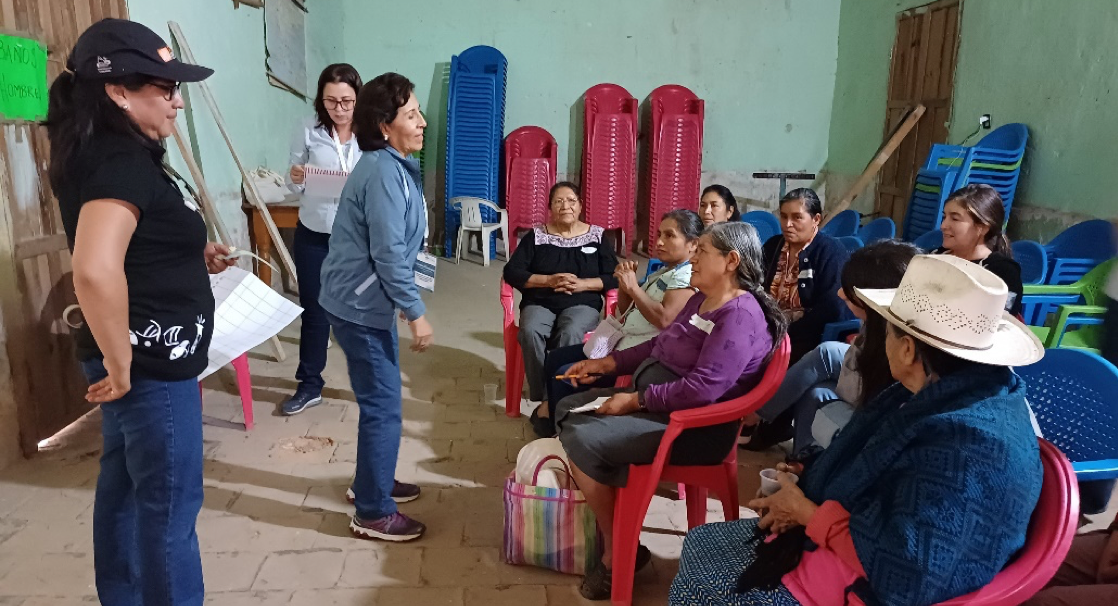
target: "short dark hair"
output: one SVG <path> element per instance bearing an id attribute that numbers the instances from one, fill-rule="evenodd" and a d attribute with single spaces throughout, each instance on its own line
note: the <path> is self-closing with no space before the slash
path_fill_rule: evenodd
<path id="1" fill-rule="evenodd" d="M 794 201 L 800 201 L 811 216 L 817 216 L 822 214 L 823 210 L 822 203 L 817 193 L 812 188 L 798 188 L 788 192 L 780 201 L 780 206 L 786 203 Z"/>
<path id="2" fill-rule="evenodd" d="M 561 188 L 567 188 L 572 190 L 581 203 L 581 191 L 579 186 L 569 181 L 561 181 L 556 183 L 550 188 L 548 198 L 548 207 L 552 207 L 552 201 L 557 191 Z"/>
<path id="3" fill-rule="evenodd" d="M 361 150 L 365 152 L 382 149 L 388 146 L 379 125 L 393 123 L 398 112 L 409 100 L 415 87 L 411 81 L 397 73 L 389 72 L 376 77 L 361 88 L 355 105 L 353 130 Z"/>
<path id="4" fill-rule="evenodd" d="M 741 215 L 738 204 L 731 191 L 726 187 L 720 184 L 711 184 L 702 191 L 702 196 L 712 192 L 719 196 L 728 208 L 732 208 L 732 212 L 729 221 L 741 221 Z"/>
<path id="5" fill-rule="evenodd" d="M 323 98 L 325 86 L 331 83 L 337 83 L 348 84 L 354 91 L 355 95 L 359 94 L 362 86 L 360 75 L 354 67 L 346 63 L 336 63 L 328 66 L 322 71 L 319 78 L 315 97 L 313 103 L 317 119 L 318 126 L 324 127 L 333 132 L 334 125 L 324 104 Z"/>

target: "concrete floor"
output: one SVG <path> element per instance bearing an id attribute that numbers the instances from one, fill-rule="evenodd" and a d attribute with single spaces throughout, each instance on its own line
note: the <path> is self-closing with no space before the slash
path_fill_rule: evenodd
<path id="1" fill-rule="evenodd" d="M 487 267 L 465 261 L 461 266 L 440 262 L 437 293 L 426 297 L 437 345 L 424 355 L 412 354 L 403 339 L 404 434 L 397 471 L 398 479 L 423 485 L 423 497 L 400 508 L 429 525 L 426 537 L 404 545 L 352 539 L 346 526 L 353 509 L 343 499 L 355 465 L 357 412 L 339 347 L 330 349 L 324 404 L 291 418 L 278 415 L 277 405 L 294 390 L 298 329 L 293 325 L 281 335 L 289 360 L 275 363 L 266 345 L 251 355 L 257 427 L 246 434 L 231 368 L 205 381 L 206 498 L 198 523 L 209 603 L 224 605 L 462 605 L 583 604 L 577 592 L 578 577 L 501 563 L 502 486 L 519 450 L 532 436 L 525 418 L 511 420 L 503 415 L 503 400 L 483 402 L 483 384 L 496 384 L 503 395 L 503 357 L 497 288 L 502 262 Z M 100 445 L 99 417 L 93 413 L 71 428 L 38 457 L 0 472 L 0 606 L 59 606 L 94 603 L 91 516 Z M 637 575 L 636 604 L 663 604 L 676 569 L 686 523 L 684 506 L 665 491 L 650 507 L 642 540 L 654 553 L 653 565 Z M 743 453 L 740 491 L 745 503 L 757 488 L 757 471 L 783 457 L 773 451 L 758 455 Z M 719 503 L 708 502 L 710 520 L 723 519 Z M 1095 527 L 1113 520 L 1114 511 L 1094 518 Z"/>
<path id="2" fill-rule="evenodd" d="M 283 364 L 273 361 L 267 345 L 251 353 L 256 427 L 246 434 L 231 368 L 205 380 L 205 500 L 198 526 L 209 603 L 225 605 L 427 605 L 580 604 L 578 577 L 501 563 L 502 487 L 520 449 L 533 435 L 525 419 L 509 419 L 503 415 L 504 372 L 498 283 L 503 262 L 486 268 L 465 260 L 460 266 L 440 262 L 437 293 L 426 296 L 437 345 L 421 356 L 410 352 L 403 334 L 404 432 L 396 478 L 423 485 L 423 497 L 400 508 L 428 525 L 428 535 L 410 544 L 390 544 L 352 539 L 346 526 L 353 509 L 343 499 L 354 469 L 357 411 L 340 347 L 330 348 L 325 403 L 292 418 L 278 415 L 278 404 L 294 390 L 298 329 L 293 325 L 281 335 L 289 358 Z M 100 444 L 98 415 L 93 412 L 34 459 L 0 471 L 0 606 L 33 606 L 95 603 L 91 530 L 93 496 Z M 663 604 L 675 571 L 686 523 L 684 506 L 664 495 L 653 501 L 642 540 L 654 553 L 653 565 L 637 575 L 637 604 Z M 756 492 L 756 471 L 778 454 L 754 456 L 742 466 L 743 496 Z M 498 402 L 483 402 L 483 384 L 498 384 Z M 721 505 L 712 499 L 710 519 L 722 519 Z"/>

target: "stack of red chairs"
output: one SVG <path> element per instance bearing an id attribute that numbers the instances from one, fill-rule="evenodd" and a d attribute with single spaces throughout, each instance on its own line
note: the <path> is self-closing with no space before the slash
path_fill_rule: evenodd
<path id="1" fill-rule="evenodd" d="M 594 86 L 586 91 L 582 175 L 582 187 L 586 221 L 609 230 L 621 230 L 619 253 L 626 257 L 633 242 L 634 217 L 636 186 L 636 151 L 639 115 L 637 100 L 622 86 L 607 83 Z"/>
<path id="2" fill-rule="evenodd" d="M 664 213 L 681 208 L 696 210 L 699 200 L 703 139 L 704 101 L 687 88 L 677 85 L 665 85 L 657 88 L 650 94 L 651 126 L 649 177 L 649 225 L 646 249 L 650 257 L 654 257 L 660 219 Z"/>
<path id="3" fill-rule="evenodd" d="M 505 207 L 508 212 L 510 251 L 514 252 L 518 241 L 518 231 L 546 223 L 548 219 L 548 192 L 556 182 L 557 160 L 557 145 L 553 136 L 543 128 L 536 126 L 524 126 L 513 131 L 505 138 Z"/>

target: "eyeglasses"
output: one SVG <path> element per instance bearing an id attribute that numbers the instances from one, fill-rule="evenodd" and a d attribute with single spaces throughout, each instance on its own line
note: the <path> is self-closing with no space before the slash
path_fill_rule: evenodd
<path id="1" fill-rule="evenodd" d="M 164 91 L 164 99 L 168 101 L 173 100 L 175 96 L 180 94 L 180 83 L 167 84 L 151 82 L 151 85 Z"/>
<path id="2" fill-rule="evenodd" d="M 568 198 L 556 198 L 553 203 L 560 206 L 575 206 L 580 203 L 579 199 L 574 197 Z"/>
<path id="3" fill-rule="evenodd" d="M 356 100 L 351 98 L 340 99 L 324 98 L 322 103 L 327 110 L 333 110 L 340 109 L 343 111 L 347 111 L 353 109 Z"/>

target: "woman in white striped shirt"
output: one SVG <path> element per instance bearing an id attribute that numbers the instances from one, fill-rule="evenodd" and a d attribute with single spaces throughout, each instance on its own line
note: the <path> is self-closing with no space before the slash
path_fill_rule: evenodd
<path id="1" fill-rule="evenodd" d="M 306 195 L 304 186 L 306 166 L 351 172 L 362 153 L 352 133 L 353 108 L 362 83 L 358 72 L 349 64 L 339 63 L 327 66 L 320 75 L 314 102 L 315 116 L 305 121 L 296 132 L 291 145 L 291 168 L 287 176 L 288 188 L 301 195 L 298 224 L 295 233 L 293 255 L 298 277 L 300 304 L 304 308 L 300 333 L 300 360 L 296 374 L 299 384 L 295 394 L 282 404 L 283 414 L 294 415 L 320 403 L 324 381 L 321 375 L 326 363 L 330 327 L 322 307 L 318 303 L 321 267 L 328 251 L 328 244 L 339 202 L 338 198 Z"/>

